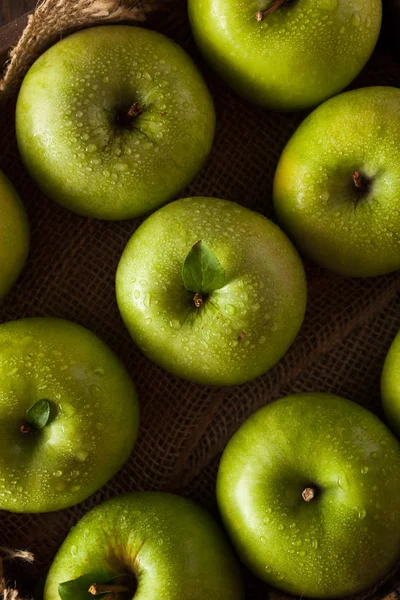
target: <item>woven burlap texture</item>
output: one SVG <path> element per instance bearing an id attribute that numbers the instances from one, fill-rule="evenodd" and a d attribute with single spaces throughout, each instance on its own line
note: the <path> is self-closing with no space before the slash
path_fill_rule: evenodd
<path id="1" fill-rule="evenodd" d="M 144 358 L 132 342 L 120 319 L 115 298 L 114 281 L 117 264 L 125 245 L 141 221 L 103 222 L 84 218 L 70 213 L 49 200 L 41 193 L 20 162 L 15 139 L 14 118 L 16 92 L 22 77 L 40 52 L 70 31 L 102 21 L 141 20 L 158 2 L 147 1 L 130 6 L 111 0 L 46 0 L 31 19 L 21 44 L 14 50 L 3 86 L 0 120 L 0 167 L 15 184 L 27 208 L 32 236 L 29 260 L 18 283 L 0 307 L 0 322 L 27 316 L 54 316 L 75 321 L 91 329 L 110 345 L 125 363 L 138 388 L 142 412 L 140 436 L 131 458 L 108 485 L 80 505 L 64 511 L 47 515 L 15 515 L 0 513 L 1 545 L 35 551 L 36 563 L 28 570 L 35 578 L 43 575 L 70 527 L 90 508 L 113 495 L 134 490 L 158 490 L 182 493 L 200 501 L 211 509 L 215 508 L 215 477 L 220 454 L 232 434 L 251 413 L 272 400 L 290 392 L 307 390 L 337 393 L 361 403 L 380 414 L 379 379 L 383 359 L 396 332 L 400 329 L 399 274 L 363 280 L 340 277 L 306 262 L 309 294 L 307 315 L 301 333 L 283 360 L 267 374 L 245 385 L 221 389 L 195 385 L 174 378 Z M 233 200 L 273 218 L 271 196 L 273 176 L 282 148 L 305 115 L 271 113 L 251 105 L 237 96 L 200 60 L 190 35 L 184 0 L 176 0 L 173 9 L 148 16 L 148 25 L 171 37 L 184 46 L 199 64 L 214 97 L 217 113 L 217 129 L 215 143 L 208 163 L 192 184 L 180 195 L 209 195 Z M 399 71 L 389 58 L 377 52 L 354 85 L 399 85 Z M 267 592 L 249 579 L 249 598 L 267 598 Z M 391 580 L 385 587 L 386 592 L 395 588 Z M 379 597 L 381 592 L 370 591 L 369 597 Z"/>

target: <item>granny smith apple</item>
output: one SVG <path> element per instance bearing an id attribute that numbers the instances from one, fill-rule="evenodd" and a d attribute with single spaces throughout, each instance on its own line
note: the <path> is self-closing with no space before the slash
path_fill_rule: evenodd
<path id="1" fill-rule="evenodd" d="M 383 407 L 388 421 L 392 429 L 400 436 L 400 332 L 395 338 L 391 345 L 384 364 L 381 381 L 381 391 Z"/>
<path id="2" fill-rule="evenodd" d="M 366 409 L 350 401 L 329 394 L 309 393 L 289 396 L 265 407 L 249 418 L 230 441 L 222 457 L 217 480 L 217 497 L 223 520 L 241 559 L 260 577 L 273 585 L 299 597 L 334 598 L 356 594 L 379 582 L 389 571 L 400 557 L 400 444 L 380 420 Z"/>
<path id="3" fill-rule="evenodd" d="M 139 415 L 137 396 L 131 379 L 113 352 L 89 330 L 70 322 L 51 318 L 31 318 L 0 324 L 0 509 L 16 512 L 45 512 L 61 509 L 80 502 L 105 484 L 122 465 L 131 453 L 137 435 Z"/>
<path id="4" fill-rule="evenodd" d="M 256 103 L 276 110 L 299 110 L 316 105 L 344 89 L 362 69 L 373 51 L 379 35 L 382 9 L 380 0 L 259 0 L 189 0 L 189 15 L 194 36 L 205 57 L 228 83 L 239 93 Z"/>
<path id="5" fill-rule="evenodd" d="M 274 184 L 274 197 L 275 209 L 281 224 L 299 247 L 317 263 L 344 275 L 365 277 L 387 273 L 400 268 L 400 89 L 388 87 L 373 87 L 347 92 L 328 101 L 317 109 L 301 124 L 284 149 L 277 168 Z"/>
<path id="6" fill-rule="evenodd" d="M 57 43 L 38 59 L 25 77 L 18 99 L 16 121 L 18 142 L 23 161 L 44 192 L 55 201 L 77 213 L 103 219 L 127 219 L 152 210 L 173 198 L 196 174 L 206 159 L 213 141 L 215 120 L 213 104 L 208 89 L 193 62 L 181 48 L 161 34 L 136 27 L 116 25 L 97 27 L 78 32 Z"/>
<path id="7" fill-rule="evenodd" d="M 73 528 L 60 549 L 48 574 L 43 600 L 83 600 L 108 591 L 107 599 L 166 600 L 240 600 L 244 597 L 239 568 L 221 531 L 208 513 L 199 506 L 181 497 L 165 493 L 145 492 L 116 497 L 93 509 Z"/>
<path id="8" fill-rule="evenodd" d="M 203 384 L 226 385 L 240 384 L 267 371 L 284 355 L 298 332 L 304 317 L 306 301 L 306 285 L 303 267 L 295 249 L 282 231 L 265 217 L 231 202 L 214 198 L 196 197 L 179 200 L 159 210 L 143 223 L 128 242 L 118 268 L 116 281 L 117 299 L 122 317 L 135 342 L 149 358 L 179 377 Z"/>
<path id="9" fill-rule="evenodd" d="M 25 263 L 28 254 L 29 246 L 29 228 L 26 214 L 21 201 L 17 193 L 9 181 L 4 174 L 0 172 L 0 300 L 4 297 L 18 277 Z"/>

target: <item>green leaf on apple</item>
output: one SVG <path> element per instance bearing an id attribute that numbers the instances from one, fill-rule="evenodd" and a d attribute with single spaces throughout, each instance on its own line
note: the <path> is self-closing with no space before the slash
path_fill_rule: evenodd
<path id="1" fill-rule="evenodd" d="M 49 421 L 51 410 L 50 401 L 45 399 L 41 399 L 35 403 L 27 410 L 26 414 L 26 418 L 29 424 L 33 425 L 37 429 L 43 429 Z"/>
<path id="2" fill-rule="evenodd" d="M 94 584 L 104 584 L 108 583 L 114 579 L 114 575 L 105 569 L 99 569 L 81 576 L 76 579 L 61 583 L 58 588 L 58 592 L 61 600 L 93 600 L 93 595 L 89 592 L 89 588 Z"/>
<path id="3" fill-rule="evenodd" d="M 185 260 L 182 273 L 183 280 L 185 288 L 189 291 L 197 293 L 203 293 L 208 294 L 215 290 L 222 288 L 225 284 L 225 272 L 220 262 L 213 252 L 203 240 L 199 240 L 190 250 Z"/>

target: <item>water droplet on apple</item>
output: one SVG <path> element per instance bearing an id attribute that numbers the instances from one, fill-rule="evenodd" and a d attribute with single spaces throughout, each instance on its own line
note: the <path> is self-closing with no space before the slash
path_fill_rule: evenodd
<path id="1" fill-rule="evenodd" d="M 354 27 L 358 27 L 360 24 L 361 20 L 361 16 L 359 12 L 357 11 L 355 12 L 354 12 L 351 19 L 351 23 Z"/>
<path id="2" fill-rule="evenodd" d="M 63 472 L 60 470 L 56 470 L 53 474 L 53 476 L 58 478 L 62 476 Z"/>
<path id="3" fill-rule="evenodd" d="M 312 542 L 312 547 L 316 549 L 318 549 L 319 543 L 320 542 L 316 539 L 315 538 Z"/>
<path id="4" fill-rule="evenodd" d="M 108 76 L 104 76 L 102 81 L 104 82 L 102 83 L 107 83 L 109 82 L 109 78 Z"/>
<path id="5" fill-rule="evenodd" d="M 264 524 L 269 524 L 270 522 L 270 517 L 265 517 L 263 520 Z"/>
<path id="6" fill-rule="evenodd" d="M 93 397 L 95 397 L 101 395 L 102 391 L 102 389 L 96 384 L 91 384 L 88 389 L 89 389 L 89 394 Z"/>
<path id="7" fill-rule="evenodd" d="M 85 462 L 87 458 L 89 453 L 85 450 L 81 449 L 83 450 L 78 450 L 75 455 L 76 459 L 80 462 Z"/>
<path id="8" fill-rule="evenodd" d="M 346 27 L 342 26 L 339 31 L 340 34 L 344 34 L 345 32 L 345 28 Z"/>
<path id="9" fill-rule="evenodd" d="M 147 317 L 144 322 L 145 322 L 146 325 L 150 325 L 152 323 L 152 319 L 151 317 Z"/>
<path id="10" fill-rule="evenodd" d="M 282 531 L 283 529 L 284 531 L 284 526 L 285 525 L 281 524 L 278 526 L 278 530 Z"/>
<path id="11" fill-rule="evenodd" d="M 367 513 L 365 509 L 361 509 L 358 513 L 358 516 L 360 519 L 364 519 L 365 518 Z"/>
<path id="12" fill-rule="evenodd" d="M 264 544 L 268 543 L 267 542 L 267 538 L 265 536 L 261 536 L 260 539 L 260 541 Z"/>
<path id="13" fill-rule="evenodd" d="M 278 572 L 277 575 L 277 579 L 279 580 L 283 580 L 285 577 L 285 575 Z"/>
<path id="14" fill-rule="evenodd" d="M 370 28 L 371 26 L 371 20 L 370 16 L 367 16 L 366 19 L 365 24 L 367 28 Z"/>
<path id="15" fill-rule="evenodd" d="M 363 474 L 367 474 L 369 470 L 367 466 L 365 466 L 361 468 L 361 473 Z"/>
<path id="16" fill-rule="evenodd" d="M 301 550 L 299 553 L 300 556 L 303 557 L 307 554 L 306 553 L 304 550 Z"/>
<path id="17" fill-rule="evenodd" d="M 271 573 L 272 570 L 270 566 L 265 566 L 266 572 Z"/>
<path id="18" fill-rule="evenodd" d="M 91 153 L 95 152 L 97 150 L 97 146 L 94 144 L 89 144 L 87 147 L 87 151 Z"/>
<path id="19" fill-rule="evenodd" d="M 103 174 L 106 178 L 109 178 L 111 174 L 109 170 L 105 170 L 104 169 Z"/>
<path id="20" fill-rule="evenodd" d="M 226 307 L 226 312 L 227 314 L 232 316 L 233 315 L 236 313 L 236 309 L 234 305 L 228 304 Z"/>

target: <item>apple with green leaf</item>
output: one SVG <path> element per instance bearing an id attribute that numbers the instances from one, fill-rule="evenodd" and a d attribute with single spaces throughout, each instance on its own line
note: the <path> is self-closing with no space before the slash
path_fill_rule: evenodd
<path id="1" fill-rule="evenodd" d="M 343 90 L 363 68 L 372 53 L 379 35 L 382 15 L 382 0 L 274 0 L 189 0 L 189 16 L 194 37 L 204 56 L 222 77 L 240 94 L 258 104 L 276 110 L 298 110 L 314 106 Z"/>
<path id="2" fill-rule="evenodd" d="M 45 586 L 44 600 L 90 600 L 97 596 L 109 600 L 156 600 L 243 600 L 244 596 L 239 567 L 220 529 L 207 512 L 197 505 L 181 497 L 166 493 L 144 492 L 116 497 L 91 510 L 70 532 L 60 549 L 50 569 Z"/>
<path id="3" fill-rule="evenodd" d="M 298 333 L 304 317 L 306 302 L 306 284 L 304 270 L 298 254 L 283 232 L 268 219 L 235 203 L 214 198 L 194 197 L 176 201 L 153 214 L 140 226 L 126 246 L 117 271 L 116 286 L 118 305 L 124 321 L 135 342 L 149 358 L 179 377 L 203 384 L 226 385 L 240 384 L 266 372 L 284 355 Z"/>
<path id="4" fill-rule="evenodd" d="M 289 396 L 266 406 L 250 417 L 232 438 L 225 450 L 220 464 L 217 482 L 217 499 L 225 526 L 242 561 L 263 580 L 297 597 L 336 598 L 358 594 L 375 585 L 389 573 L 400 558 L 400 444 L 390 431 L 375 415 L 356 403 L 329 394 L 308 393 Z"/>
<path id="5" fill-rule="evenodd" d="M 29 227 L 25 211 L 20 198 L 8 179 L 0 171 L 0 300 L 5 296 L 18 277 L 25 263 L 28 254 L 29 246 Z"/>
<path id="6" fill-rule="evenodd" d="M 282 154 L 276 171 L 274 183 L 274 205 L 279 221 L 297 245 L 318 264 L 344 275 L 365 277 L 388 273 L 400 268 L 400 90 L 392 87 L 370 87 L 347 92 L 327 101 L 306 118 L 288 142 Z"/>
<path id="7" fill-rule="evenodd" d="M 80 214 L 102 219 L 127 219 L 151 211 L 170 200 L 189 183 L 203 165 L 210 151 L 214 137 L 215 117 L 213 103 L 207 87 L 192 60 L 178 45 L 159 33 L 133 26 L 111 25 L 91 28 L 73 34 L 55 44 L 36 61 L 24 79 L 18 99 L 16 121 L 18 144 L 22 158 L 31 175 L 47 195 L 60 204 Z"/>
<path id="8" fill-rule="evenodd" d="M 82 501 L 108 481 L 129 457 L 138 433 L 139 413 L 136 391 L 128 374 L 113 352 L 90 331 L 74 323 L 52 318 L 31 318 L 0 324 L 0 509 L 16 512 L 46 512 L 62 509 Z"/>

